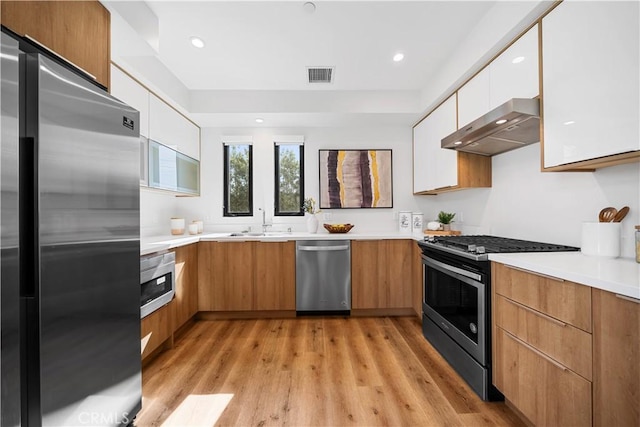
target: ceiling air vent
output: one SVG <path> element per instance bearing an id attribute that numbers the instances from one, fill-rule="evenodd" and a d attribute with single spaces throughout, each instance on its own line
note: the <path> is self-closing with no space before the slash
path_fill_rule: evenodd
<path id="1" fill-rule="evenodd" d="M 332 83 L 333 69 L 332 67 L 308 67 L 308 77 L 309 83 Z"/>

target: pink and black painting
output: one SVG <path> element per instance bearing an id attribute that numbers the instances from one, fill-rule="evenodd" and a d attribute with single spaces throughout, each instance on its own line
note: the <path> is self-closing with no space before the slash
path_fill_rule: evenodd
<path id="1" fill-rule="evenodd" d="M 383 150 L 319 150 L 319 157 L 320 209 L 359 208 L 393 208 L 392 185 L 392 149 Z"/>

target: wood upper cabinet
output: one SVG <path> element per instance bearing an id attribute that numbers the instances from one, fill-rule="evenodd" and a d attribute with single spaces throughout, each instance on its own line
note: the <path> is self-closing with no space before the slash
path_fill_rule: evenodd
<path id="1" fill-rule="evenodd" d="M 172 331 L 176 331 L 195 315 L 198 310 L 198 244 L 192 244 L 175 249 L 175 276 L 174 280 L 175 286 L 175 295 L 171 305 L 173 311 L 172 322 L 173 324 Z"/>
<path id="2" fill-rule="evenodd" d="M 0 4 L 1 23 L 21 36 L 27 35 L 94 76 L 98 82 L 109 89 L 110 83 L 110 12 L 98 1 L 11 1 L 3 0 Z"/>
<path id="3" fill-rule="evenodd" d="M 200 242 L 198 253 L 198 306 L 200 311 L 238 311 L 261 310 L 295 310 L 295 242 Z"/>
<path id="4" fill-rule="evenodd" d="M 414 306 L 412 298 L 415 278 L 416 280 L 415 267 L 416 263 L 421 261 L 416 256 L 414 249 L 415 242 L 411 240 L 353 240 L 351 244 L 352 282 L 352 309 L 413 308 Z"/>
<path id="5" fill-rule="evenodd" d="M 593 358 L 594 369 L 593 412 L 593 426 L 597 427 L 636 426 L 640 425 L 640 407 L 638 403 L 640 398 L 640 300 L 618 296 L 609 292 L 593 289 L 593 317 L 594 321 L 593 342 L 594 351 Z"/>
<path id="6" fill-rule="evenodd" d="M 441 148 L 441 139 L 457 130 L 456 109 L 456 97 L 454 94 L 413 128 L 413 159 L 414 181 L 414 194 L 435 194 L 467 188 L 491 187 L 491 158 L 483 156 Z"/>
<path id="7" fill-rule="evenodd" d="M 564 1 L 542 19 L 542 70 L 543 168 L 550 170 L 591 169 L 627 162 L 640 160 L 640 14 L 640 4 L 636 2 L 578 2 Z"/>
<path id="8" fill-rule="evenodd" d="M 461 88 L 458 91 L 458 128 L 465 126 L 495 108 L 513 98 L 533 98 L 539 95 L 538 38 L 538 25 L 535 25 L 524 34 Z"/>

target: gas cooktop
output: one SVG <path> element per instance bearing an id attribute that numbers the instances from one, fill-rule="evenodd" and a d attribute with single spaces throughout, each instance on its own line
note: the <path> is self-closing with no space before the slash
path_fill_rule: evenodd
<path id="1" fill-rule="evenodd" d="M 424 242 L 419 242 L 421 247 L 444 251 L 479 261 L 483 261 L 488 260 L 488 253 L 542 252 L 579 251 L 579 248 L 570 246 L 537 242 L 513 239 L 494 236 L 482 235 L 463 235 L 461 236 L 441 236 L 425 237 Z"/>

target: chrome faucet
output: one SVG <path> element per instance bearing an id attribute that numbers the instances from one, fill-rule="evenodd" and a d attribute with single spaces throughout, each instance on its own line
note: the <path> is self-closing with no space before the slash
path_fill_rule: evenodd
<path id="1" fill-rule="evenodd" d="M 271 226 L 271 224 L 267 224 L 266 221 L 266 212 L 264 209 L 260 208 L 258 209 L 262 211 L 262 227 L 263 233 L 265 233 L 267 232 L 267 228 Z"/>

